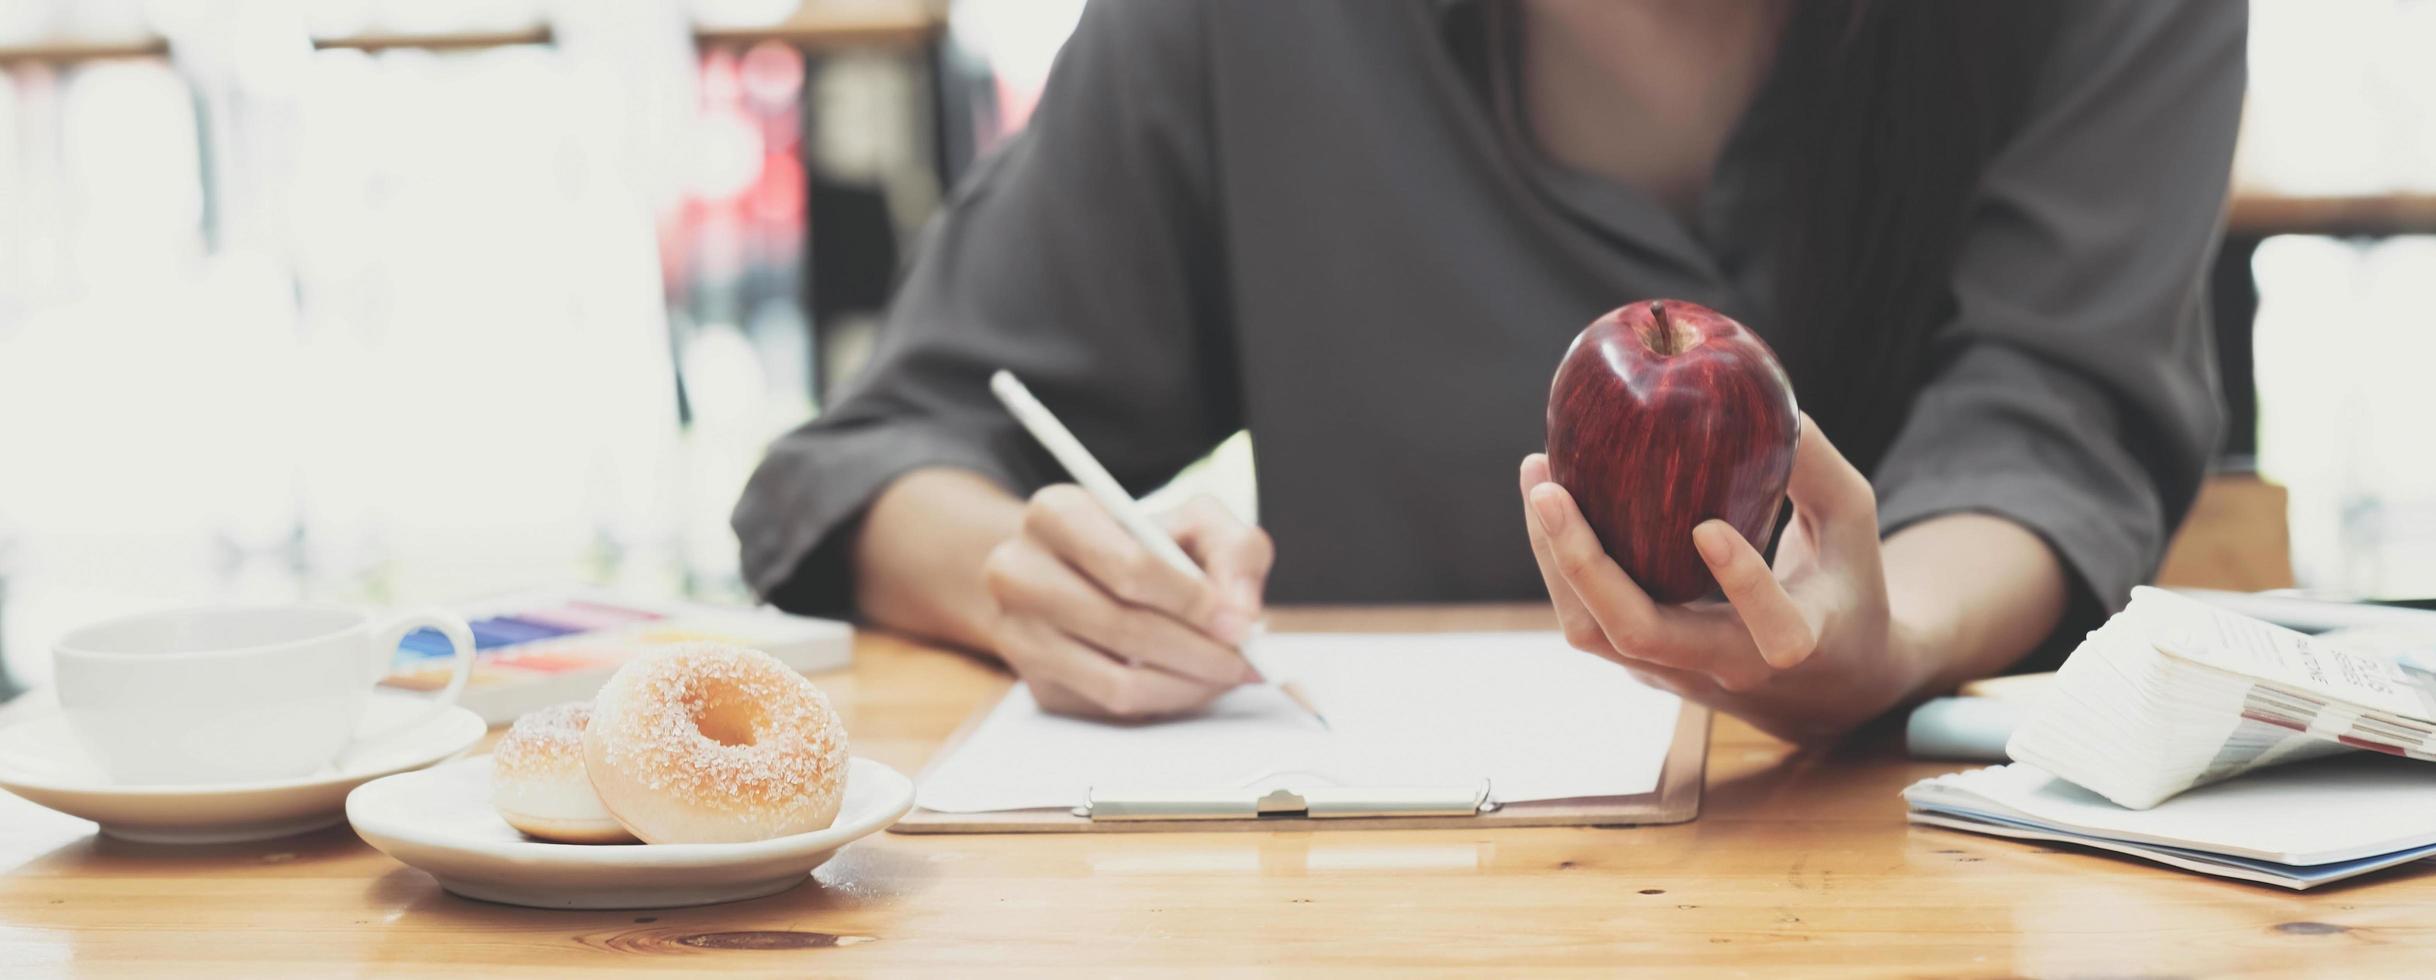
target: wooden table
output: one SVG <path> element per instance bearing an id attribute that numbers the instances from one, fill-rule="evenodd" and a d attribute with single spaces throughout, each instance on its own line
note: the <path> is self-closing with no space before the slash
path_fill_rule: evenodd
<path id="1" fill-rule="evenodd" d="M 808 0 L 787 16 L 754 26 L 699 25 L 691 31 L 698 45 L 736 45 L 772 39 L 804 49 L 916 47 L 932 42 L 946 29 L 946 18 L 941 0 Z M 363 32 L 317 36 L 309 39 L 315 49 L 463 51 L 521 45 L 555 44 L 556 30 L 545 20 L 518 27 L 421 33 Z M 141 33 L 113 38 L 64 37 L 27 43 L 0 43 L 0 69 L 28 64 L 75 65 L 102 60 L 165 58 L 173 49 L 169 39 Z"/>
<path id="2" fill-rule="evenodd" d="M 0 976 L 131 973 L 218 976 L 456 971 L 488 976 L 537 971 L 708 970 L 778 973 L 1133 974 L 1169 969 L 1296 972 L 1417 969 L 1490 976 L 1533 965 L 1602 974 L 1707 967 L 1820 975 L 2153 975 L 2277 971 L 2424 973 L 2436 960 L 2436 877 L 2413 869 L 2301 896 L 2082 853 L 1905 826 L 1896 793 L 1908 782 L 1956 767 L 1907 761 L 1886 731 L 1828 750 L 1803 752 L 1721 719 L 1711 755 L 1705 813 L 1695 823 L 1663 828 L 947 837 L 876 836 L 847 849 L 804 887 L 762 900 L 701 909 L 555 913 L 457 899 L 338 828 L 284 841 L 198 849 L 158 848 L 96 838 L 90 825 L 0 794 Z M 964 656 L 870 635 L 851 670 L 817 677 L 844 709 L 857 751 L 912 772 L 973 708 L 1004 689 L 1003 675 Z M 1543 626 L 1536 608 L 1301 611 L 1280 618 L 1291 628 L 1412 629 Z"/>
<path id="3" fill-rule="evenodd" d="M 2384 237 L 2436 233 L 2436 191 L 2396 191 L 2307 196 L 2252 190 L 2237 190 L 2231 197 L 2227 219 L 2228 236 L 2254 238 L 2288 234 L 2323 235 L 2342 237 Z"/>

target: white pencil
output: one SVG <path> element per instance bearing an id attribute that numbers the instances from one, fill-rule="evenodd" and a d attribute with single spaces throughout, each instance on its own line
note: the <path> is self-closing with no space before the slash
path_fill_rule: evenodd
<path id="1" fill-rule="evenodd" d="M 1206 580 L 1206 574 L 1169 534 L 1155 524 L 1137 503 L 1060 420 L 1056 418 L 1010 371 L 997 370 L 990 379 L 990 389 L 1012 415 L 1124 529 L 1165 563 L 1197 579 Z M 1324 727 L 1328 725 L 1324 716 L 1295 684 L 1280 681 L 1255 656 L 1252 643 L 1248 638 L 1239 652 L 1257 670 Z"/>

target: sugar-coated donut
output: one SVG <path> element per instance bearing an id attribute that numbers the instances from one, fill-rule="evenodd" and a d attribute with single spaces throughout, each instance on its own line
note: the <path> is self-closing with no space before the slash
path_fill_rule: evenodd
<path id="1" fill-rule="evenodd" d="M 589 704 L 570 702 L 535 711 L 518 718 L 493 749 L 493 805 L 508 824 L 531 836 L 557 842 L 593 844 L 630 843 L 636 839 L 602 805 L 587 775 L 582 740 L 591 712 Z"/>
<path id="2" fill-rule="evenodd" d="M 845 731 L 824 694 L 808 680 L 760 650 L 706 643 L 673 647 L 630 662 L 617 671 L 598 694 L 583 738 L 587 771 L 601 801 L 620 823 L 646 843 L 708 843 L 756 841 L 829 827 L 841 807 L 847 759 Z"/>

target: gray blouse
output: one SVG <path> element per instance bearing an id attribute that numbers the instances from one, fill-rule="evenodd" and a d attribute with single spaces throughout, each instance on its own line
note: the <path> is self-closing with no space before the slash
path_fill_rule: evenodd
<path id="1" fill-rule="evenodd" d="M 1156 487 L 1238 428 L 1252 433 L 1262 522 L 1278 542 L 1273 602 L 1510 600 L 1542 597 L 1513 482 L 1519 458 L 1542 447 L 1546 385 L 1570 338 L 1596 315 L 1633 298 L 1678 296 L 1736 314 L 1791 358 L 1804 340 L 1770 314 L 1765 209 L 1746 206 L 1757 178 L 1747 151 L 1730 141 L 1690 225 L 1638 192 L 1551 167 L 1509 135 L 1446 43 L 1439 1 L 1098 0 L 1066 46 L 1031 126 L 962 182 L 910 268 L 869 369 L 825 413 L 773 444 L 733 514 L 748 582 L 781 606 L 838 613 L 849 600 L 846 537 L 874 495 L 895 477 L 925 465 L 968 468 L 1021 495 L 1061 475 L 987 393 L 990 371 L 1011 368 L 1137 493 Z M 1887 531 L 1958 510 L 2003 515 L 2042 536 L 2078 578 L 2083 615 L 2114 610 L 2153 569 L 2217 442 L 2220 421 L 2202 284 L 2219 231 L 2243 89 L 2246 5 L 2232 0 L 2072 0 L 2022 127 L 1984 173 L 1952 278 L 1956 313 L 1936 332 L 1936 369 L 1873 475 Z M 1763 86 L 1749 114 L 1777 111 Z"/>

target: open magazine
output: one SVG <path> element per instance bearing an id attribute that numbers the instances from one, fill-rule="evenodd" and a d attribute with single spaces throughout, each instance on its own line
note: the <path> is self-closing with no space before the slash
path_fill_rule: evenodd
<path id="1" fill-rule="evenodd" d="M 2296 632 L 2159 589 L 2135 588 L 2130 606 L 2090 634 L 2066 661 L 2049 693 L 2030 710 L 2006 746 L 2008 754 L 2132 809 L 2146 809 L 2189 789 L 2265 766 L 2357 748 L 2423 760 L 2436 760 L 2436 676 L 2409 656 Z"/>

